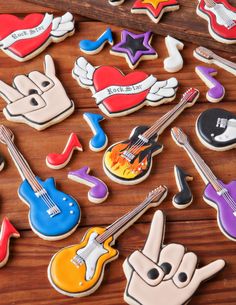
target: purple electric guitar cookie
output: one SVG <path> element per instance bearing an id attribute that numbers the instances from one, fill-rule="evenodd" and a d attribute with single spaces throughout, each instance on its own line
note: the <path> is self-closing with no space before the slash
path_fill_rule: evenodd
<path id="1" fill-rule="evenodd" d="M 199 76 L 209 89 L 206 95 L 207 100 L 210 102 L 215 103 L 219 102 L 223 99 L 225 94 L 225 90 L 222 84 L 213 77 L 214 76 L 217 74 L 217 70 L 211 67 L 199 66 L 198 65 L 195 69 L 195 71 L 197 74 Z"/>
<path id="2" fill-rule="evenodd" d="M 223 234 L 228 238 L 236 242 L 236 181 L 232 181 L 228 184 L 224 184 L 221 180 L 218 179 L 200 156 L 192 147 L 189 142 L 188 138 L 180 128 L 174 127 L 171 131 L 172 136 L 174 140 L 177 144 L 185 149 L 192 161 L 195 167 L 201 176 L 206 185 L 203 197 L 204 201 L 217 210 L 217 218 L 219 227 Z"/>
<path id="3" fill-rule="evenodd" d="M 105 183 L 99 179 L 93 176 L 89 175 L 90 169 L 88 166 L 84 166 L 84 167 L 78 170 L 69 172 L 68 177 L 70 179 L 77 182 L 87 185 L 91 188 L 88 193 L 88 200 L 94 203 L 101 203 L 107 199 L 109 192 L 107 187 Z"/>

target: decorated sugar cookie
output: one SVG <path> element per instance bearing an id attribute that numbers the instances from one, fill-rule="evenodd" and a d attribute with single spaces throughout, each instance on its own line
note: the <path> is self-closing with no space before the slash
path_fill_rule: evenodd
<path id="1" fill-rule="evenodd" d="M 96 152 L 101 151 L 106 148 L 108 141 L 107 135 L 106 135 L 101 126 L 100 123 L 104 118 L 102 115 L 93 113 L 84 113 L 83 117 L 84 119 L 88 124 L 92 130 L 94 137 L 90 140 L 89 145 L 89 146 L 91 150 Z"/>
<path id="2" fill-rule="evenodd" d="M 10 121 L 24 123 L 40 131 L 50 126 L 58 123 L 70 116 L 74 111 L 74 104 L 72 100 L 70 100 L 62 84 L 55 74 L 55 68 L 53 59 L 50 55 L 46 55 L 44 65 L 45 74 L 34 70 L 27 75 L 18 75 L 14 78 L 12 87 L 0 80 L 0 96 L 5 100 L 7 104 L 3 111 L 4 116 Z"/>
<path id="3" fill-rule="evenodd" d="M 109 0 L 109 3 L 114 6 L 118 6 L 124 3 L 126 1 L 124 0 Z"/>
<path id="4" fill-rule="evenodd" d="M 56 188 L 56 183 L 54 178 L 49 178 L 44 181 L 34 174 L 28 163 L 16 146 L 14 142 L 14 135 L 11 130 L 3 125 L 0 125 L 0 142 L 6 145 L 13 161 L 23 181 L 18 188 L 18 196 L 29 208 L 28 216 L 29 224 L 33 232 L 43 239 L 52 241 L 65 238 L 75 231 L 80 221 L 81 215 L 80 207 L 74 198 Z"/>
<path id="5" fill-rule="evenodd" d="M 0 14 L 0 49 L 8 55 L 18 61 L 22 62 L 31 59 L 41 53 L 51 42 L 57 43 L 62 41 L 69 36 L 73 35 L 75 30 L 74 23 L 74 19 L 71 13 L 68 12 L 62 16 L 54 18 L 52 14 L 29 14 L 22 19 L 16 16 L 7 14 Z"/>
<path id="6" fill-rule="evenodd" d="M 0 268 L 1 268 L 7 263 L 9 256 L 9 250 L 10 242 L 10 238 L 14 237 L 15 238 L 19 238 L 20 236 L 20 234 L 11 223 L 8 219 L 7 217 L 4 217 L 1 228 L 0 239 Z"/>
<path id="7" fill-rule="evenodd" d="M 149 31 L 141 34 L 136 34 L 127 30 L 122 30 L 121 35 L 121 40 L 118 44 L 114 45 L 110 51 L 111 54 L 123 57 L 125 57 L 126 60 L 128 64 L 131 69 L 135 69 L 137 67 L 141 60 L 149 60 L 154 59 L 158 57 L 157 53 L 153 48 L 151 45 L 152 36 L 152 32 Z"/>
<path id="8" fill-rule="evenodd" d="M 142 250 L 137 250 L 130 255 L 125 261 L 123 265 L 123 269 L 127 280 L 127 283 L 124 295 L 124 300 L 131 305 L 180 305 L 187 304 L 193 296 L 200 284 L 211 278 L 224 268 L 226 262 L 221 259 L 216 260 L 203 267 L 198 268 L 198 258 L 196 254 L 192 252 L 186 252 L 185 246 L 175 243 L 164 245 L 165 225 L 165 218 L 163 212 L 159 210 L 154 215 L 151 225 L 148 237 Z"/>
<path id="9" fill-rule="evenodd" d="M 132 13 L 137 14 L 147 14 L 152 21 L 156 23 L 158 23 L 162 17 L 165 12 L 169 12 L 174 11 L 179 9 L 179 6 L 178 1 L 174 0 L 136 0 L 131 10 Z"/>
<path id="10" fill-rule="evenodd" d="M 213 108 L 207 110 L 200 114 L 197 120 L 196 125 L 196 131 L 199 138 L 202 144 L 208 148 L 214 150 L 219 151 L 223 151 L 231 149 L 236 147 L 236 115 L 226 110 L 218 108 Z"/>
<path id="11" fill-rule="evenodd" d="M 191 145 L 188 136 L 184 133 L 182 129 L 175 127 L 171 129 L 171 134 L 173 139 L 177 145 L 182 147 L 187 153 L 204 182 L 206 186 L 204 192 L 203 197 L 204 201 L 212 207 L 217 210 L 217 222 L 220 229 L 223 234 L 229 239 L 236 242 L 236 221 L 235 217 L 236 213 L 236 180 L 232 180 L 226 184 L 216 176 L 210 168 L 205 162 L 202 158 L 194 149 Z"/>
<path id="12" fill-rule="evenodd" d="M 210 50 L 204 47 L 198 47 L 194 50 L 193 54 L 195 58 L 205 63 L 212 64 L 214 64 L 218 66 L 227 71 L 235 76 L 236 76 L 236 63 L 233 62 L 226 59 L 222 57 Z"/>
<path id="13" fill-rule="evenodd" d="M 73 78 L 75 78 L 81 87 L 86 88 L 91 90 L 98 106 L 108 117 L 116 117 L 129 114 L 139 109 L 145 105 L 150 106 L 157 106 L 161 104 L 170 102 L 175 99 L 178 82 L 175 78 L 171 78 L 165 81 L 157 81 L 156 77 L 152 76 L 140 71 L 135 71 L 125 76 L 121 71 L 114 67 L 108 66 L 103 66 L 93 67 L 84 57 L 79 57 L 76 62 L 72 74 Z"/>
<path id="14" fill-rule="evenodd" d="M 166 196 L 168 191 L 165 186 L 160 186 L 149 193 L 145 200 L 134 209 L 130 211 L 107 227 L 94 227 L 89 229 L 80 243 L 75 245 L 65 247 L 58 251 L 52 258 L 48 267 L 48 279 L 55 290 L 62 294 L 72 297 L 84 297 L 93 293 L 98 289 L 102 282 L 106 265 L 110 262 L 116 259 L 119 255 L 119 251 L 113 247 L 117 238 L 138 219 L 151 207 L 156 207 L 162 203 Z"/>
<path id="15" fill-rule="evenodd" d="M 198 66 L 194 69 L 197 74 L 203 81 L 209 89 L 206 95 L 207 100 L 210 102 L 215 103 L 219 102 L 223 99 L 225 94 L 225 90 L 222 84 L 213 77 L 214 76 L 217 74 L 217 70 L 213 68 L 209 67 L 202 66 Z"/>
<path id="16" fill-rule="evenodd" d="M 197 14 L 208 22 L 208 29 L 211 36 L 216 40 L 222 43 L 231 44 L 236 43 L 236 21 L 235 23 L 236 17 L 236 7 L 234 7 L 226 0 L 198 0 Z"/>
<path id="17" fill-rule="evenodd" d="M 165 39 L 166 48 L 167 48 L 169 55 L 164 61 L 164 68 L 167 72 L 174 73 L 180 71 L 183 67 L 183 59 L 180 52 L 184 48 L 184 44 L 180 41 L 170 36 L 167 36 Z"/>
<path id="18" fill-rule="evenodd" d="M 188 207 L 192 203 L 193 199 L 193 195 L 190 188 L 188 184 L 188 181 L 192 181 L 193 179 L 193 177 L 185 173 L 182 168 L 179 167 L 175 165 L 174 168 L 174 173 L 176 182 L 179 192 L 173 197 L 172 202 L 175 207 L 179 209 L 183 209 Z"/>
<path id="19" fill-rule="evenodd" d="M 120 184 L 128 185 L 132 185 L 140 183 L 146 179 L 150 175 L 153 164 L 153 157 L 162 152 L 164 147 L 158 140 L 159 137 L 163 132 L 185 109 L 193 106 L 199 97 L 199 91 L 194 88 L 189 88 L 183 95 L 179 103 L 160 118 L 154 122 L 151 126 L 141 125 L 135 127 L 131 132 L 128 139 L 116 143 L 112 145 L 105 151 L 103 159 L 103 168 L 106 175 L 113 181 Z"/>
<path id="20" fill-rule="evenodd" d="M 92 55 L 97 54 L 102 51 L 102 50 L 107 42 L 111 45 L 115 44 L 114 43 L 112 32 L 110 28 L 106 28 L 108 29 L 95 41 L 88 40 L 84 40 L 80 41 L 79 46 L 81 51 L 88 54 Z"/>
<path id="21" fill-rule="evenodd" d="M 2 171 L 5 165 L 5 161 L 4 157 L 0 154 L 0 171 Z"/>
<path id="22" fill-rule="evenodd" d="M 68 178 L 79 183 L 85 184 L 86 185 L 90 187 L 90 189 L 88 193 L 88 197 L 89 201 L 97 204 L 100 203 L 104 202 L 107 198 L 109 194 L 108 188 L 104 182 L 96 177 L 89 175 L 90 169 L 88 166 L 87 166 L 75 171 L 70 171 L 68 175 Z"/>
<path id="23" fill-rule="evenodd" d="M 61 154 L 55 153 L 48 154 L 46 158 L 46 164 L 49 168 L 56 169 L 60 169 L 65 167 L 69 162 L 71 158 L 74 151 L 74 150 L 83 151 L 82 145 L 81 144 L 76 134 L 75 133 L 71 133 L 66 145 L 62 153 Z"/>

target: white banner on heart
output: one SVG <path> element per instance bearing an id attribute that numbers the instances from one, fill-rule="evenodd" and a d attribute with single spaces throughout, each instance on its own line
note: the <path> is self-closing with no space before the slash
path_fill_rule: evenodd
<path id="1" fill-rule="evenodd" d="M 141 82 L 137 83 L 133 85 L 123 86 L 111 86 L 104 89 L 94 94 L 93 96 L 96 100 L 96 104 L 98 104 L 108 97 L 116 95 L 129 95 L 142 93 L 153 86 L 157 80 L 154 76 L 150 75 L 150 76 Z"/>
<path id="2" fill-rule="evenodd" d="M 21 40 L 34 38 L 40 35 L 47 30 L 50 25 L 52 24 L 53 16 L 54 15 L 48 14 L 46 13 L 42 22 L 37 26 L 33 28 L 28 29 L 24 29 L 18 30 L 13 32 L 2 40 L 0 42 L 0 48 L 6 49 L 16 42 Z"/>

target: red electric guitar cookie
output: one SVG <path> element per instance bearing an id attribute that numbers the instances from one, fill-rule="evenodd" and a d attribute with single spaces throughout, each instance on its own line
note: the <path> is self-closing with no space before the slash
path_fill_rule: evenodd
<path id="1" fill-rule="evenodd" d="M 197 9 L 197 14 L 201 17 L 208 21 L 209 32 L 214 39 L 222 43 L 231 44 L 236 43 L 236 8 L 230 5 L 227 0 L 198 0 L 199 2 Z"/>
<path id="2" fill-rule="evenodd" d="M 68 12 L 62 16 L 54 18 L 52 14 L 29 14 L 22 19 L 10 14 L 0 14 L 0 49 L 8 55 L 18 61 L 26 61 L 34 57 L 40 53 L 52 42 L 57 43 L 74 34 L 75 29 L 74 26 L 74 19 L 71 13 Z"/>

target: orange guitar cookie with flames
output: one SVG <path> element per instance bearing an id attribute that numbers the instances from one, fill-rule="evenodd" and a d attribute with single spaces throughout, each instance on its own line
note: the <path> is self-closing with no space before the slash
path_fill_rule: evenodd
<path id="1" fill-rule="evenodd" d="M 112 145 L 107 150 L 104 155 L 103 162 L 103 167 L 106 174 L 113 181 L 118 183 L 128 185 L 137 184 L 143 181 L 149 176 L 152 166 L 152 158 L 163 150 L 163 145 L 157 143 L 157 138 L 164 130 L 185 108 L 193 106 L 199 95 L 199 91 L 192 88 L 186 91 L 181 100 L 175 107 L 154 123 L 151 127 L 143 126 L 135 127 L 128 140 L 122 141 Z"/>

